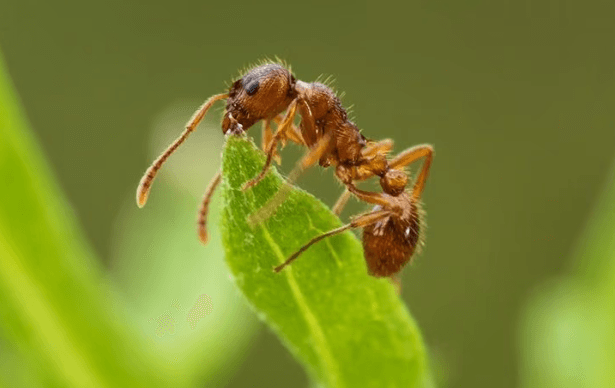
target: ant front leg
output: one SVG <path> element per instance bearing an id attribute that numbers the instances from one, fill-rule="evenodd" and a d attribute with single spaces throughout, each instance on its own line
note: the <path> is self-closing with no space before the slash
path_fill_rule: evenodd
<path id="1" fill-rule="evenodd" d="M 261 147 L 263 151 L 268 150 L 270 144 L 273 138 L 273 135 L 271 125 L 271 121 L 267 119 L 263 121 L 262 138 Z M 281 158 L 276 149 L 274 152 L 273 158 L 278 165 L 282 164 L 281 163 Z"/>
<path id="2" fill-rule="evenodd" d="M 267 158 L 262 170 L 255 178 L 245 183 L 242 189 L 244 191 L 256 185 L 263 179 L 271 164 L 274 154 L 277 149 L 277 145 L 282 139 L 286 139 L 287 135 L 286 133 L 293 121 L 297 107 L 297 100 L 294 100 L 291 104 L 282 122 L 267 149 Z"/>
<path id="3" fill-rule="evenodd" d="M 291 123 L 290 127 L 287 132 L 287 139 L 299 145 L 305 145 L 302 135 L 299 129 L 293 124 L 295 123 Z M 280 113 L 280 115 L 276 116 L 273 120 L 278 126 L 282 123 L 283 119 L 283 117 Z"/>

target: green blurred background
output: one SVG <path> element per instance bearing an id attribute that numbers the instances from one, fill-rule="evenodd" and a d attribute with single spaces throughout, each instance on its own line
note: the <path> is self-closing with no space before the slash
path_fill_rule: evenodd
<path id="1" fill-rule="evenodd" d="M 222 138 L 219 127 L 220 110 L 216 110 L 162 170 L 147 207 L 138 211 L 134 202 L 135 187 L 148 164 L 179 132 L 196 107 L 210 95 L 222 92 L 240 69 L 263 58 L 277 56 L 291 63 L 296 77 L 309 82 L 322 74 L 334 76 L 346 106 L 352 105 L 355 121 L 369 138 L 394 138 L 397 152 L 418 143 L 433 143 L 437 152 L 424 198 L 429 224 L 424 252 L 403 275 L 403 296 L 422 329 L 441 384 L 453 387 L 501 387 L 532 386 L 532 341 L 527 342 L 536 321 L 527 305 L 553 278 L 574 270 L 573 255 L 593 214 L 603 214 L 595 202 L 613 177 L 615 82 L 615 7 L 612 2 L 534 2 L 448 1 L 426 2 L 253 2 L 161 1 L 51 2 L 24 0 L 0 3 L 0 44 L 8 70 L 32 127 L 95 252 L 136 327 L 195 386 L 307 386 L 307 376 L 278 341 L 243 304 L 227 275 L 217 232 L 217 210 L 212 218 L 213 242 L 205 249 L 198 244 L 194 224 L 198 201 L 219 163 Z M 330 170 L 314 168 L 302 178 L 299 184 L 331 206 L 341 191 Z M 192 331 L 182 317 L 203 292 L 211 297 L 215 311 Z M 174 334 L 156 332 L 161 315 L 179 322 Z M 288 172 L 301 150 L 291 147 L 285 150 L 282 170 Z M 0 342 L 4 366 L 16 364 L 9 341 Z M 354 201 L 344 213 L 344 218 L 365 208 Z M 260 140 L 259 125 L 248 133 Z"/>

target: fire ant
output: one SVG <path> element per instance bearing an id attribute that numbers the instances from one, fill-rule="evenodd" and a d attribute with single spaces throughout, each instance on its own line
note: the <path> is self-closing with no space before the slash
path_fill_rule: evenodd
<path id="1" fill-rule="evenodd" d="M 335 175 L 347 188 L 347 193 L 342 194 L 334 209 L 339 214 L 351 193 L 363 201 L 377 205 L 373 212 L 358 216 L 349 224 L 316 237 L 281 265 L 275 268 L 276 273 L 294 260 L 311 245 L 324 238 L 352 228 L 364 228 L 363 244 L 369 271 L 375 277 L 391 276 L 399 272 L 405 263 L 410 260 L 420 241 L 421 218 L 420 198 L 423 191 L 433 156 L 433 148 L 428 145 L 420 145 L 404 151 L 389 163 L 385 155 L 392 147 L 392 141 L 387 139 L 377 143 L 368 141 L 359 131 L 356 125 L 348 119 L 347 114 L 339 99 L 331 89 L 320 83 L 306 83 L 297 79 L 295 86 L 296 98 L 290 104 L 282 124 L 269 144 L 266 161 L 260 173 L 244 185 L 244 190 L 253 186 L 263 179 L 275 153 L 277 142 L 285 138 L 288 128 L 283 124 L 291 122 L 297 110 L 301 116 L 299 128 L 305 144 L 310 150 L 289 177 L 289 181 L 294 180 L 301 171 L 318 161 L 324 167 L 334 164 L 336 168 Z M 409 177 L 399 169 L 423 157 L 425 161 L 411 194 L 405 192 Z M 364 180 L 374 175 L 380 176 L 380 184 L 384 193 L 365 192 L 355 187 L 354 182 Z M 278 206 L 285 194 L 281 193 L 249 218 L 249 223 L 264 219 Z"/>
<path id="2" fill-rule="evenodd" d="M 330 232 L 313 240 L 277 269 L 278 271 L 297 257 L 306 248 L 321 239 L 349 228 L 364 227 L 364 244 L 370 272 L 377 276 L 387 276 L 398 271 L 411 257 L 419 241 L 420 219 L 418 202 L 424 186 L 432 156 L 432 147 L 425 145 L 407 150 L 389 163 L 385 155 L 392 147 L 392 141 L 387 139 L 379 142 L 370 141 L 361 134 L 357 126 L 350 120 L 339 99 L 329 87 L 318 82 L 308 83 L 298 80 L 284 67 L 275 63 L 268 63 L 254 68 L 232 84 L 228 93 L 212 96 L 198 109 L 187 124 L 184 132 L 147 170 L 137 189 L 137 202 L 140 207 L 145 205 L 155 175 L 169 156 L 179 147 L 196 127 L 216 101 L 227 99 L 222 128 L 224 134 L 241 135 L 257 122 L 263 120 L 263 145 L 268 157 L 260 174 L 244 185 L 245 190 L 255 185 L 263 179 L 272 161 L 277 158 L 277 145 L 289 141 L 305 146 L 310 150 L 289 176 L 290 183 L 304 170 L 318 161 L 321 167 L 336 166 L 335 174 L 348 189 L 336 203 L 335 210 L 339 213 L 352 193 L 362 200 L 380 206 L 374 212 L 357 217 L 347 226 Z M 201 241 L 207 243 L 206 219 L 210 200 L 221 179 L 219 171 L 209 184 L 199 209 L 198 228 Z M 421 157 L 427 158 L 410 197 L 404 190 L 409 177 L 397 170 Z M 373 175 L 381 176 L 382 194 L 365 192 L 355 187 L 353 182 L 367 179 Z M 285 191 L 281 189 L 277 197 L 250 217 L 251 223 L 267 218 L 283 198 Z M 298 128 L 292 124 L 297 112 L 302 117 Z M 279 125 L 274 135 L 270 126 L 272 121 Z"/>

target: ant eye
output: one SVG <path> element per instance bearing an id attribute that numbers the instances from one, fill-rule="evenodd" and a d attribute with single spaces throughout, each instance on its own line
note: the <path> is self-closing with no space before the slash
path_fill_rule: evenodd
<path id="1" fill-rule="evenodd" d="M 247 94 L 251 96 L 255 94 L 258 91 L 259 87 L 259 82 L 255 80 L 256 81 L 249 82 L 248 84 L 244 85 L 244 89 L 246 90 Z"/>

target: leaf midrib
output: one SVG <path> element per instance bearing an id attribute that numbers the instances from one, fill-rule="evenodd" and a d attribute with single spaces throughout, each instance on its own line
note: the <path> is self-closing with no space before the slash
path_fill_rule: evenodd
<path id="1" fill-rule="evenodd" d="M 298 306 L 306 320 L 314 346 L 318 353 L 323 367 L 326 370 L 324 374 L 329 380 L 328 385 L 332 387 L 342 387 L 341 382 L 339 366 L 331 352 L 329 345 L 323 330 L 317 318 L 308 305 L 292 272 L 292 268 L 288 267 L 283 271 Z M 284 262 L 286 258 L 283 254 L 280 247 L 274 240 L 266 227 L 262 226 L 261 229 L 265 238 L 271 247 L 277 257 L 280 264 Z"/>

